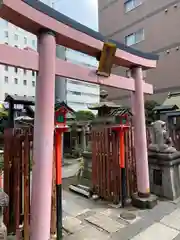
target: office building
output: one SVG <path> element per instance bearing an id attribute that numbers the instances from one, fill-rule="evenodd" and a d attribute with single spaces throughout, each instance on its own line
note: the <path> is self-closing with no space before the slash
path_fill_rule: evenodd
<path id="1" fill-rule="evenodd" d="M 99 102 L 99 97 L 100 89 L 99 85 L 88 83 L 81 81 L 76 80 L 78 79 L 66 79 L 56 77 L 56 99 L 65 100 L 70 107 L 76 111 L 83 110 L 87 110 L 89 105 L 94 104 Z M 95 0 L 82 1 L 80 5 L 70 0 L 54 0 L 52 5 L 56 10 L 61 12 L 71 18 L 97 31 L 98 31 L 98 14 L 97 1 Z M 85 54 L 69 49 L 58 46 L 57 49 L 57 57 L 58 57 L 75 64 L 93 68 L 97 68 L 97 63 L 96 59 Z"/>
<path id="2" fill-rule="evenodd" d="M 88 109 L 88 105 L 99 102 L 99 86 L 97 85 L 84 82 L 77 81 L 76 79 L 63 79 L 57 77 L 56 82 L 56 99 L 58 99 L 66 101 L 68 105 L 76 111 L 80 110 L 84 110 Z M 0 96 L 0 101 L 3 101 L 7 94 L 17 95 L 22 96 L 28 96 L 35 97 L 36 72 L 21 69 L 8 66 L 0 65 L 0 75 L 1 79 Z M 32 49 L 37 50 L 37 37 L 13 25 L 2 19 L 0 21 L 1 32 L 0 37 L 0 44 L 4 43 L 21 49 L 28 48 Z M 67 61 L 73 62 L 73 63 L 87 66 L 88 67 L 97 67 L 97 61 L 93 58 L 84 54 L 65 48 L 61 47 L 57 47 L 57 57 L 62 58 Z M 59 9 L 58 5 L 63 3 L 63 1 L 55 0 L 41 0 L 42 2 L 63 12 L 63 7 Z M 97 20 L 97 27 L 98 25 L 98 18 Z M 67 7 L 67 0 L 66 5 Z"/>
<path id="3" fill-rule="evenodd" d="M 7 94 L 17 95 L 22 96 L 28 96 L 35 97 L 36 72 L 32 71 L 29 71 L 4 65 L 0 65 L 0 101 L 3 101 Z M 0 44 L 5 44 L 19 48 L 23 49 L 26 48 L 30 48 L 36 50 L 37 46 L 37 41 L 35 36 L 17 27 L 2 19 L 0 19 Z"/>
<path id="4" fill-rule="evenodd" d="M 109 39 L 113 39 L 121 42 L 131 47 L 147 52 L 155 53 L 159 55 L 159 61 L 156 70 L 151 70 L 144 73 L 144 80 L 154 85 L 155 94 L 150 98 L 162 103 L 167 96 L 169 91 L 170 92 L 180 91 L 180 73 L 179 69 L 180 55 L 180 34 L 178 30 L 179 29 L 180 15 L 180 1 L 178 0 L 122 0 L 99 0 L 99 29 L 101 33 Z M 126 92 L 113 89 L 110 93 L 110 98 L 118 100 L 126 100 L 128 95 Z M 113 71 L 118 74 L 126 74 L 126 69 L 114 68 Z"/>

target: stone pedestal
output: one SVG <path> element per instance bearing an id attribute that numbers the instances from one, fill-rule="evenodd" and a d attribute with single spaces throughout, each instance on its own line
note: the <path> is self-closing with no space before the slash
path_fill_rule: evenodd
<path id="1" fill-rule="evenodd" d="M 154 208 L 157 204 L 157 196 L 151 194 L 147 197 L 145 199 L 145 197 L 143 198 L 138 196 L 137 192 L 136 194 L 133 194 L 132 199 L 132 205 L 135 207 L 142 209 L 150 209 Z"/>
<path id="2" fill-rule="evenodd" d="M 174 159 L 175 160 L 170 160 L 167 158 L 171 157 L 167 155 L 167 157 L 163 156 L 164 159 L 159 159 L 159 157 L 155 157 L 149 156 L 149 162 L 150 182 L 150 186 L 151 192 L 157 195 L 158 196 L 166 198 L 170 200 L 174 200 L 179 197 L 180 197 L 180 158 Z"/>
<path id="3" fill-rule="evenodd" d="M 92 152 L 91 152 L 86 151 L 82 153 L 84 160 L 84 168 L 83 177 L 89 180 L 91 180 L 92 170 Z"/>

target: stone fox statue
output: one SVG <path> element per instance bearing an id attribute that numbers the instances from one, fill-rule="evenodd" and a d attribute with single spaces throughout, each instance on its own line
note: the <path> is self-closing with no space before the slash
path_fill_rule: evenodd
<path id="1" fill-rule="evenodd" d="M 168 133 L 165 122 L 160 120 L 157 120 L 150 125 L 152 125 L 151 136 L 152 143 L 149 145 L 148 149 L 151 151 L 166 153 L 173 153 L 177 151 L 175 147 L 173 147 L 172 140 Z"/>

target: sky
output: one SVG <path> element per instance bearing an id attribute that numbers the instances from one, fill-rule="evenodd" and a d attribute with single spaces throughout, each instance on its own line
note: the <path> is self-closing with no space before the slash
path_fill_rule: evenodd
<path id="1" fill-rule="evenodd" d="M 98 31 L 98 1 L 96 0 L 52 0 L 54 1 L 54 5 L 56 9 L 57 10 L 71 18 L 81 23 L 94 30 Z"/>

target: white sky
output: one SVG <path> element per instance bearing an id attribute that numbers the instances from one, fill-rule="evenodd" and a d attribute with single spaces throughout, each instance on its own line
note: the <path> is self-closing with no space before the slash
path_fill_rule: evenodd
<path id="1" fill-rule="evenodd" d="M 81 23 L 94 30 L 98 31 L 98 4 L 97 0 L 54 0 L 54 5 L 56 9 L 57 10 L 71 18 Z"/>

